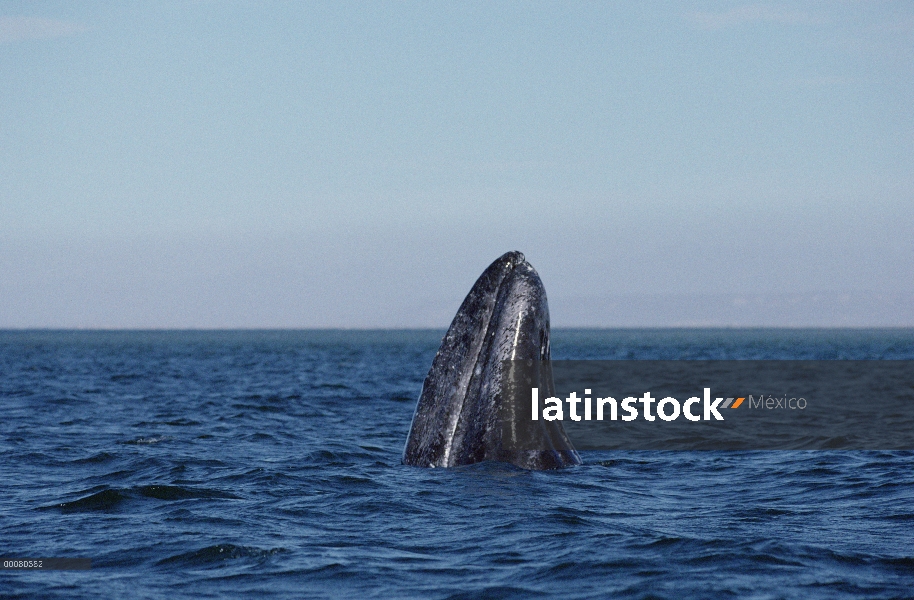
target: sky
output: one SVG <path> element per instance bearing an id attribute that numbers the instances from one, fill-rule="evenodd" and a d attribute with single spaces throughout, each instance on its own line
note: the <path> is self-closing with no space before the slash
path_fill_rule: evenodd
<path id="1" fill-rule="evenodd" d="M 554 326 L 914 326 L 914 4 L 906 1 L 744 2 L 226 2 L 1 2 L 0 7 L 0 328 L 446 327 L 482 269 L 507 250 L 522 250 L 544 280 Z"/>

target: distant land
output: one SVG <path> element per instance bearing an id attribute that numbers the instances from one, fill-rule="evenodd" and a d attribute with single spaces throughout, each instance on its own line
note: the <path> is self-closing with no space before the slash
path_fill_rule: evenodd
<path id="1" fill-rule="evenodd" d="M 554 326 L 608 327 L 893 327 L 914 327 L 914 294 L 849 291 L 829 292 L 803 293 L 688 294 L 624 295 L 603 297 L 554 295 L 551 299 L 550 306 Z"/>

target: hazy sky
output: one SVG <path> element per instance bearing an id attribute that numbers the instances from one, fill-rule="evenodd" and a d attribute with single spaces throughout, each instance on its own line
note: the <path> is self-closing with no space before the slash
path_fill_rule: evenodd
<path id="1" fill-rule="evenodd" d="M 206 2 L 99 3 L 3 2 L 0 6 L 0 327 L 319 327 L 446 326 L 478 274 L 505 250 L 522 250 L 544 279 L 555 325 L 914 325 L 914 2 L 845 1 L 746 4 L 741 2 L 334 2 Z"/>

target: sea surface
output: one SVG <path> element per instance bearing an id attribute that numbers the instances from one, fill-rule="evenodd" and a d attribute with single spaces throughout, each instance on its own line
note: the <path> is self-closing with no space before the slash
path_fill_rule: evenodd
<path id="1" fill-rule="evenodd" d="M 530 472 L 494 462 L 453 469 L 422 469 L 399 464 L 418 393 L 444 331 L 207 331 L 175 332 L 0 331 L 0 554 L 5 557 L 90 557 L 93 568 L 83 571 L 0 571 L 1 598 L 560 598 L 914 598 L 914 452 L 862 451 L 673 452 L 629 451 L 581 452 L 585 465 L 557 472 Z M 553 330 L 552 355 L 556 359 L 914 359 L 914 330 L 680 330 Z"/>

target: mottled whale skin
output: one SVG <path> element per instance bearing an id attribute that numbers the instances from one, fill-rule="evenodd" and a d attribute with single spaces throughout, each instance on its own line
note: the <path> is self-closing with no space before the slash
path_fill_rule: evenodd
<path id="1" fill-rule="evenodd" d="M 503 402 L 503 383 L 515 364 L 542 364 L 550 359 L 548 306 L 544 287 L 537 273 L 520 252 L 508 252 L 493 262 L 480 276 L 463 302 L 444 337 L 423 385 L 403 455 L 403 464 L 426 467 L 451 467 L 491 460 L 512 463 L 524 469 L 557 469 L 581 463 L 581 459 L 568 439 L 559 421 L 531 420 L 528 406 L 525 418 L 520 416 L 516 403 Z M 540 387 L 540 398 L 554 397 L 554 385 L 550 370 L 538 369 L 530 382 Z"/>

